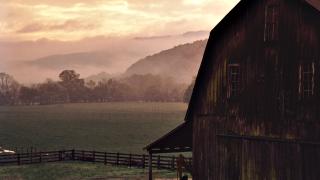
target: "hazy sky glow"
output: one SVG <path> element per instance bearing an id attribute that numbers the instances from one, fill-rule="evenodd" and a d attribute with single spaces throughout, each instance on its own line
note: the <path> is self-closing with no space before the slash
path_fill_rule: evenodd
<path id="1" fill-rule="evenodd" d="M 57 79 L 59 73 L 65 69 L 74 69 L 84 77 L 101 72 L 116 74 L 122 73 L 131 65 L 138 60 L 147 56 L 178 45 L 208 38 L 208 33 L 240 0 L 0 0 L 0 72 L 5 72 L 13 76 L 20 82 L 29 84 L 43 81 L 47 78 Z M 78 56 L 64 56 L 71 53 L 89 53 L 86 62 L 80 63 Z M 101 65 L 101 60 L 97 59 L 97 52 L 102 52 L 106 62 Z M 63 55 L 55 58 L 44 61 L 42 57 L 49 58 L 53 55 Z"/>
<path id="2" fill-rule="evenodd" d="M 154 36 L 172 34 L 179 34 L 187 31 L 208 30 L 212 29 L 215 24 L 221 20 L 221 18 L 240 0 L 89 0 L 0 0 L 0 40 L 34 40 L 44 38 L 59 40 L 76 40 L 88 37 L 101 36 Z"/>

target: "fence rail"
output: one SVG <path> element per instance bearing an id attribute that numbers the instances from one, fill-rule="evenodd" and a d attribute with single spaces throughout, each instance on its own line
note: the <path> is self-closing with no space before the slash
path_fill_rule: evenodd
<path id="1" fill-rule="evenodd" d="M 62 150 L 58 151 L 36 152 L 21 153 L 0 155 L 0 166 L 9 165 L 23 165 L 28 164 L 47 163 L 51 162 L 72 161 L 79 161 L 99 163 L 107 164 L 112 165 L 126 166 L 131 167 L 145 168 L 149 167 L 148 160 L 149 162 L 149 156 L 145 154 L 133 154 L 117 153 L 101 152 L 97 151 L 75 150 Z M 160 169 L 175 170 L 177 167 L 177 157 L 173 156 L 162 156 L 158 155 L 156 156 L 152 156 L 152 167 Z M 192 158 L 185 158 L 185 160 L 191 164 Z"/>

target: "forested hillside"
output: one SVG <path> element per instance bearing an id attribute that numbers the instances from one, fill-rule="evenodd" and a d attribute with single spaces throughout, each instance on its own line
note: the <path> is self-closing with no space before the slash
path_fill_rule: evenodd
<path id="1" fill-rule="evenodd" d="M 191 43 L 180 45 L 175 47 L 147 57 L 138 61 L 128 68 L 124 75 L 129 76 L 135 74 L 150 74 L 173 77 L 177 82 L 187 83 L 191 83 L 192 79 L 197 73 L 203 55 L 207 40 L 201 40 Z"/>

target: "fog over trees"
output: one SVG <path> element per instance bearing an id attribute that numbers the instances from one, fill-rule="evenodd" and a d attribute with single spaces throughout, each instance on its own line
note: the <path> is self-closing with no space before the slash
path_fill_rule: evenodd
<path id="1" fill-rule="evenodd" d="M 7 104 L 12 105 L 10 104 L 14 104 L 17 100 L 18 95 L 19 91 L 19 85 L 17 81 L 11 76 L 5 73 L 0 73 L 0 105 Z"/>
<path id="2" fill-rule="evenodd" d="M 58 76 L 60 80 L 54 81 L 48 78 L 45 82 L 27 86 L 20 84 L 11 76 L 5 73 L 0 73 L 0 105 L 44 105 L 49 104 L 72 103 L 103 102 L 135 101 L 150 102 L 187 102 L 190 98 L 193 86 L 193 84 L 189 85 L 187 84 L 177 83 L 173 78 L 150 74 L 140 75 L 135 74 L 127 77 L 107 79 L 96 81 L 92 80 L 86 81 L 80 77 L 80 74 L 73 70 L 63 70 Z"/>

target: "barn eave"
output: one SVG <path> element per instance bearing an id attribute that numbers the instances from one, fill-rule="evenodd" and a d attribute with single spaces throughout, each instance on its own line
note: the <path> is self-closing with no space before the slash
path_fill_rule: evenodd
<path id="1" fill-rule="evenodd" d="M 154 154 L 161 153 L 167 153 L 184 152 L 188 152 L 192 151 L 192 123 L 189 122 L 185 122 L 174 129 L 154 142 L 144 148 L 146 150 L 150 153 Z"/>

